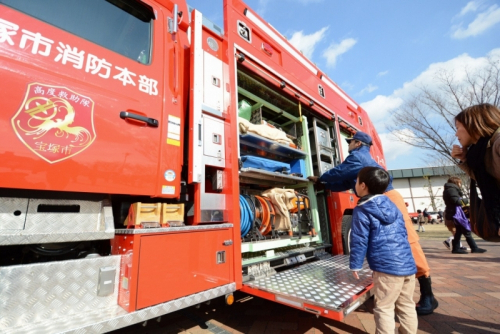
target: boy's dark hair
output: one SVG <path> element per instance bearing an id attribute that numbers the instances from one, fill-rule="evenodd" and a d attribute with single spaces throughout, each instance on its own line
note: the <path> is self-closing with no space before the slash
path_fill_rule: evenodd
<path id="1" fill-rule="evenodd" d="M 383 194 L 387 188 L 389 184 L 390 178 L 389 174 L 383 169 L 378 167 L 364 167 L 358 174 L 358 178 L 360 183 L 364 183 L 368 188 L 369 194 Z"/>

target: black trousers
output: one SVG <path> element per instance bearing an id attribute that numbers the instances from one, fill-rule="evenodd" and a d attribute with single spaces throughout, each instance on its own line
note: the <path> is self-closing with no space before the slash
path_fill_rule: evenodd
<path id="1" fill-rule="evenodd" d="M 472 238 L 471 231 L 469 231 L 459 224 L 455 224 L 456 230 L 452 243 L 453 247 L 453 250 L 459 250 L 460 246 L 460 240 L 462 236 L 462 234 L 465 238 L 471 250 L 471 251 L 476 249 L 478 248 L 476 244 L 474 239 Z"/>

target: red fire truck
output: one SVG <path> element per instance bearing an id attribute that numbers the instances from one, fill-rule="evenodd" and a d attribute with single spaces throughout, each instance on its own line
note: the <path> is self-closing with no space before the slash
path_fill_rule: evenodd
<path id="1" fill-rule="evenodd" d="M 370 297 L 371 273 L 366 264 L 357 281 L 349 273 L 348 255 L 351 214 L 356 202 L 353 192 L 333 193 L 314 187 L 306 176 L 318 175 L 340 163 L 348 155 L 345 140 L 359 130 L 369 133 L 375 141 L 371 153 L 380 164 L 385 166 L 379 138 L 365 111 L 329 78 L 241 0 L 224 0 L 224 30 L 207 20 L 183 0 L 102 0 L 76 1 L 0 0 L 0 255 L 0 333 L 48 332 L 107 332 L 222 296 L 231 304 L 233 291 L 239 290 L 338 321 Z"/>

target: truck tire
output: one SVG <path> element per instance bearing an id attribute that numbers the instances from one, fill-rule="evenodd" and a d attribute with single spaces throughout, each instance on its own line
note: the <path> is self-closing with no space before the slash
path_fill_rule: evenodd
<path id="1" fill-rule="evenodd" d="M 350 241 L 351 237 L 352 219 L 352 215 L 344 215 L 342 221 L 342 232 L 343 250 L 345 255 L 351 254 L 350 253 Z"/>

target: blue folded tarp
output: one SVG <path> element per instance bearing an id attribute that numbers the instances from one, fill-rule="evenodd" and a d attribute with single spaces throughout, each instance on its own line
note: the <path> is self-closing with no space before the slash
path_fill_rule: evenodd
<path id="1" fill-rule="evenodd" d="M 290 173 L 290 164 L 282 162 L 259 157 L 251 156 L 241 156 L 242 166 L 244 168 L 255 168 L 273 172 L 285 172 Z"/>

